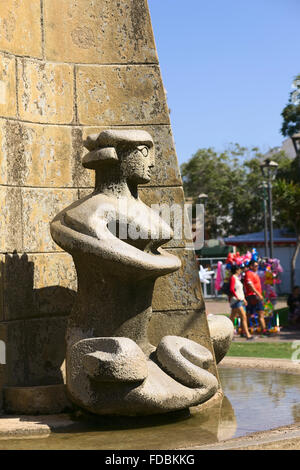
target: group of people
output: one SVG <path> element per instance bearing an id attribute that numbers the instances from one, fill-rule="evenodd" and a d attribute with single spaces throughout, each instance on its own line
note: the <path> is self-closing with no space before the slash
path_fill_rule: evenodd
<path id="1" fill-rule="evenodd" d="M 245 265 L 232 265 L 231 270 L 231 276 L 229 282 L 229 290 L 228 295 L 231 308 L 231 315 L 230 317 L 233 322 L 237 316 L 241 319 L 242 336 L 245 336 L 249 340 L 253 340 L 255 337 L 250 334 L 248 326 L 248 316 L 255 314 L 257 314 L 261 329 L 261 333 L 266 336 L 270 334 L 266 327 L 264 315 L 264 309 L 262 289 L 260 278 L 257 273 L 259 266 L 257 259 L 252 259 L 247 266 Z"/>

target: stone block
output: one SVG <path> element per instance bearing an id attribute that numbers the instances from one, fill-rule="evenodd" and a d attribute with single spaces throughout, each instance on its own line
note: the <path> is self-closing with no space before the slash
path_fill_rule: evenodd
<path id="1" fill-rule="evenodd" d="M 4 266 L 5 256 L 4 254 L 0 254 L 0 322 L 3 321 L 4 321 Z"/>
<path id="2" fill-rule="evenodd" d="M 167 125 L 154 125 L 150 126 L 146 125 L 142 127 L 153 137 L 155 148 L 155 166 L 152 171 L 150 186 L 181 186 L 182 182 L 179 169 L 171 127 Z M 107 126 L 101 126 L 97 127 L 83 127 L 82 132 L 77 143 L 77 148 L 80 148 L 81 153 L 80 162 L 87 151 L 83 146 L 82 140 L 86 138 L 88 135 L 100 133 L 108 128 Z M 92 177 L 94 172 L 82 168 L 81 171 L 78 167 L 78 173 L 90 174 L 89 178 L 82 179 L 83 184 L 80 186 L 94 186 L 94 181 Z M 140 129 L 140 126 L 130 126 L 131 129 Z M 114 128 L 114 126 L 110 126 L 109 128 Z"/>
<path id="3" fill-rule="evenodd" d="M 78 192 L 74 189 L 40 189 L 22 188 L 23 219 L 24 241 L 24 252 L 39 252 L 60 251 L 59 247 L 53 242 L 50 233 L 50 227 L 49 223 L 58 212 L 78 198 Z"/>
<path id="4" fill-rule="evenodd" d="M 12 387 L 19 386 L 51 385 L 63 383 L 63 372 L 65 353 L 65 334 L 67 317 L 54 317 L 46 319 L 32 319 L 25 321 L 13 321 L 0 323 L 0 340 L 4 341 L 6 345 L 6 362 L 4 365 L 0 364 L 0 388 L 4 386 Z"/>
<path id="5" fill-rule="evenodd" d="M 95 182 L 95 172 L 87 169 L 82 166 L 82 159 L 84 155 L 87 151 L 83 145 L 83 141 L 86 137 L 85 129 L 77 127 L 72 128 L 72 153 L 71 157 L 72 165 L 72 178 L 74 187 L 90 187 L 94 188 Z M 86 134 L 89 135 L 90 133 Z"/>
<path id="6" fill-rule="evenodd" d="M 76 67 L 77 98 L 79 122 L 84 125 L 97 125 L 108 126 L 113 125 L 169 124 L 169 117 L 164 90 L 158 66 L 85 66 Z"/>
<path id="7" fill-rule="evenodd" d="M 53 187 L 72 187 L 73 183 L 72 137 L 72 132 L 70 128 L 66 126 L 59 126 L 21 123 L 16 121 L 0 120 L 0 181 L 7 184 L 24 186 Z"/>
<path id="8" fill-rule="evenodd" d="M 152 30 L 146 0 L 124 0 L 120 2 L 112 2 L 108 0 L 101 0 L 96 2 L 92 0 L 44 0 L 45 52 L 47 60 L 80 63 L 142 63 L 146 62 L 157 63 L 157 58 Z"/>
<path id="9" fill-rule="evenodd" d="M 63 384 L 56 385 L 52 385 L 29 387 L 7 387 L 4 391 L 5 413 L 27 415 L 52 414 L 61 413 L 72 410 L 72 406 L 67 397 L 65 385 Z"/>
<path id="10" fill-rule="evenodd" d="M 68 253 L 53 253 L 49 254 L 29 254 L 28 259 L 33 263 L 34 269 L 34 274 L 33 281 L 35 305 L 39 316 L 54 315 L 68 315 L 72 308 L 74 299 L 77 289 L 77 278 L 75 269 L 72 258 Z"/>
<path id="11" fill-rule="evenodd" d="M 6 254 L 2 263 L 3 281 L 3 300 L 4 304 L 3 311 L 4 320 L 7 321 L 18 320 L 32 317 L 35 315 L 36 311 L 34 303 L 33 278 L 34 268 L 33 263 L 29 261 L 26 254 L 21 255 L 15 254 Z"/>
<path id="12" fill-rule="evenodd" d="M 7 184 L 7 160 L 6 156 L 7 152 L 5 134 L 5 124 L 6 120 L 0 119 L 0 185 Z"/>
<path id="13" fill-rule="evenodd" d="M 16 67 L 15 58 L 8 56 L 4 54 L 0 54 L 0 116 L 7 117 L 16 117 L 17 111 L 16 88 Z"/>
<path id="14" fill-rule="evenodd" d="M 22 251 L 22 211 L 21 190 L 20 188 L 16 188 L 4 186 L 0 186 L 0 206 L 1 210 L 0 225 L 0 252 L 5 252 Z"/>
<path id="15" fill-rule="evenodd" d="M 41 11 L 41 4 L 40 0 L 6 0 L 1 2 L 0 3 L 0 32 L 0 49 L 15 54 L 36 57 L 42 57 Z"/>
<path id="16" fill-rule="evenodd" d="M 145 126 L 145 129 L 153 136 L 155 147 L 155 166 L 152 172 L 152 176 L 150 184 L 152 186 L 171 186 L 182 185 L 182 181 L 181 179 L 172 131 L 170 126 L 160 125 L 154 125 L 152 126 Z"/>
<path id="17" fill-rule="evenodd" d="M 177 256 L 181 259 L 182 265 L 179 270 L 167 276 L 158 278 L 155 284 L 153 299 L 153 310 L 156 311 L 167 310 L 200 309 L 204 308 L 204 304 L 196 261 L 194 251 L 187 250 L 180 248 L 169 249 L 167 251 Z"/>
<path id="18" fill-rule="evenodd" d="M 24 358 L 26 374 L 24 385 L 28 386 L 43 385 L 50 385 L 63 383 L 63 373 L 62 369 L 65 357 L 65 334 L 67 321 L 67 317 L 54 317 L 42 319 L 32 319 L 24 322 L 24 329 L 23 333 L 25 345 L 26 355 Z"/>
<path id="19" fill-rule="evenodd" d="M 24 330 L 24 321 L 15 321 L 11 322 L 0 322 L 0 341 L 5 342 L 5 364 L 0 364 L 0 388 L 4 386 L 23 386 L 25 379 L 25 366 L 24 359 L 26 355 L 25 351 Z"/>
<path id="20" fill-rule="evenodd" d="M 162 311 L 154 311 L 151 317 L 148 330 L 148 337 L 151 344 L 157 346 L 160 341 L 163 337 L 167 335 L 184 337 L 192 340 L 206 347 L 210 350 L 212 349 L 211 341 L 210 341 L 206 318 L 205 310 L 201 309 L 195 310 L 184 310 Z"/>
<path id="21" fill-rule="evenodd" d="M 44 317 L 48 315 L 67 315 L 71 311 L 77 286 L 75 270 L 72 259 L 67 253 L 35 254 L 28 254 L 19 255 L 16 253 L 12 255 L 2 255 L 2 261 L 0 267 L 2 275 L 0 279 L 0 301 L 2 292 L 3 301 L 2 316 L 2 320 L 8 321 L 20 319 L 25 319 L 37 317 Z"/>
<path id="22" fill-rule="evenodd" d="M 192 241 L 190 226 L 187 213 L 184 206 L 185 201 L 182 187 L 141 187 L 139 190 L 139 195 L 142 201 L 149 206 L 151 206 L 155 211 L 159 212 L 164 221 L 169 225 L 170 225 L 174 233 L 173 239 L 163 247 L 185 247 L 185 240 Z"/>
<path id="23" fill-rule="evenodd" d="M 24 120 L 43 123 L 64 124 L 70 124 L 73 120 L 74 96 L 73 71 L 73 67 L 69 65 L 40 62 L 28 59 L 18 59 L 17 63 L 19 88 L 18 93 L 20 118 Z"/>
<path id="24" fill-rule="evenodd" d="M 87 188 L 83 189 L 79 189 L 78 194 L 78 199 L 81 199 L 91 194 L 93 190 L 92 188 Z"/>

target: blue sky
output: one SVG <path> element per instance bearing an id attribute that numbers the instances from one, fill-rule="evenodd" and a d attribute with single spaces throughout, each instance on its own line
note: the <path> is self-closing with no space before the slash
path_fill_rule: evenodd
<path id="1" fill-rule="evenodd" d="M 213 147 L 218 150 L 222 150 L 232 141 L 248 147 L 258 146 L 264 151 L 281 144 L 284 139 L 280 134 L 281 120 L 280 112 L 287 103 L 293 79 L 300 71 L 300 44 L 299 35 L 300 13 L 300 0 L 148 0 L 164 85 L 167 91 L 168 103 L 171 110 L 171 121 L 179 163 L 186 161 L 201 147 Z"/>

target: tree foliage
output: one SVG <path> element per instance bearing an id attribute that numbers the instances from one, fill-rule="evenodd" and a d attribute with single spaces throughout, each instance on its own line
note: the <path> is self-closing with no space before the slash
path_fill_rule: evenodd
<path id="1" fill-rule="evenodd" d="M 199 202 L 198 195 L 203 192 L 208 195 L 205 211 L 205 219 L 210 238 L 261 231 L 263 227 L 263 200 L 259 187 L 262 181 L 260 166 L 264 156 L 257 148 L 248 149 L 237 144 L 232 144 L 229 148 L 220 153 L 211 148 L 198 150 L 187 163 L 182 164 L 181 169 L 186 197 L 192 197 L 195 204 Z M 283 152 L 272 153 L 272 159 L 277 161 L 279 165 L 279 174 L 283 179 L 289 172 L 290 161 Z"/>
<path id="2" fill-rule="evenodd" d="M 293 95 L 293 91 L 290 94 L 288 103 L 283 110 L 281 114 L 283 121 L 282 125 L 281 130 L 282 135 L 286 137 L 290 137 L 295 133 L 300 131 L 300 104 L 294 104 L 292 99 Z M 295 77 L 295 82 L 300 80 L 300 74 Z"/>

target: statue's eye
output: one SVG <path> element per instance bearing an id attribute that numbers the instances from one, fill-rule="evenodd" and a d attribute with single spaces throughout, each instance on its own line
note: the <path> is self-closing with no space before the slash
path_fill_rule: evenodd
<path id="1" fill-rule="evenodd" d="M 149 150 L 147 146 L 139 146 L 138 149 L 142 154 L 145 157 L 147 157 L 149 152 Z"/>

